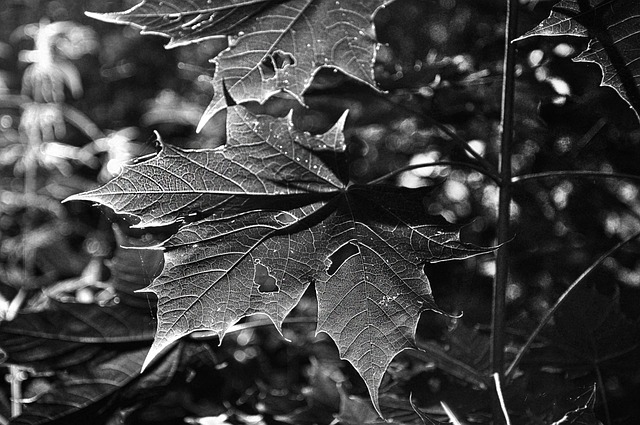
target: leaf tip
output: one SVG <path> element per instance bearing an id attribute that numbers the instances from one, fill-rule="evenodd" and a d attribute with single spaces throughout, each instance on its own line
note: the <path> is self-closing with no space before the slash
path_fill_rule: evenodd
<path id="1" fill-rule="evenodd" d="M 93 19 L 100 20 L 101 20 L 101 13 L 92 12 L 88 11 L 85 11 L 84 14 L 86 16 Z"/>
<path id="2" fill-rule="evenodd" d="M 350 110 L 348 109 L 346 109 L 338 120 L 335 125 L 335 127 L 340 129 L 340 131 L 343 131 L 344 129 L 347 118 L 350 112 Z"/>
<path id="3" fill-rule="evenodd" d="M 172 347 L 174 347 L 174 344 L 180 337 L 175 338 L 167 340 L 168 339 L 158 339 L 157 336 L 149 350 L 146 356 L 141 369 L 141 373 L 147 370 L 147 368 L 151 365 L 158 359 L 159 359 L 161 354 L 165 353 Z"/>
<path id="4" fill-rule="evenodd" d="M 153 345 L 147 354 L 144 361 L 140 371 L 140 373 L 144 373 L 148 368 L 152 362 L 156 359 L 159 353 L 163 349 L 157 350 L 159 349 L 155 348 L 155 341 Z"/>
<path id="5" fill-rule="evenodd" d="M 93 200 L 90 195 L 90 192 L 82 192 L 69 196 L 61 201 L 61 203 L 66 203 L 74 201 L 93 201 Z"/>
<path id="6" fill-rule="evenodd" d="M 87 17 L 108 23 L 112 23 L 124 25 L 129 25 L 143 29 L 145 27 L 131 22 L 127 22 L 126 20 L 122 20 L 121 16 L 122 17 L 132 13 L 137 9 L 143 6 L 146 2 L 146 0 L 142 0 L 137 4 L 127 10 L 119 12 L 105 13 L 101 13 L 86 11 L 84 13 Z"/>
<path id="7" fill-rule="evenodd" d="M 210 104 L 205 111 L 201 117 L 197 125 L 196 129 L 196 133 L 200 133 L 205 126 L 209 121 L 215 114 L 215 107 Z"/>
<path id="8" fill-rule="evenodd" d="M 134 293 L 155 293 L 155 291 L 150 287 L 152 286 L 148 286 L 146 287 L 134 290 Z M 128 247 L 123 247 L 126 248 Z"/>

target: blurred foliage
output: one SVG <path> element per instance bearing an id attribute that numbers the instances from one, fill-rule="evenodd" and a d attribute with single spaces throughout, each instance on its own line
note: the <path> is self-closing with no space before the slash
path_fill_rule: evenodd
<path id="1" fill-rule="evenodd" d="M 336 349 L 323 334 L 314 337 L 313 302 L 301 303 L 284 329 L 285 342 L 261 316 L 238 325 L 221 346 L 208 334 L 195 334 L 142 375 L 136 375 L 154 324 L 155 302 L 148 294 L 133 291 L 147 285 L 162 263 L 157 251 L 140 249 L 163 239 L 164 233 L 144 234 L 122 219 L 80 203 L 60 204 L 61 199 L 114 177 L 124 162 L 157 150 L 150 137 L 157 130 L 168 143 L 191 147 L 214 147 L 224 142 L 224 117 L 215 116 L 198 135 L 193 130 L 212 96 L 210 57 L 224 47 L 215 41 L 165 51 L 165 38 L 140 36 L 137 30 L 89 20 L 83 11 L 106 12 L 126 9 L 137 2 L 122 0 L 4 0 L 0 13 L 0 272 L 1 348 L 12 366 L 1 369 L 23 390 L 16 402 L 26 414 L 11 423 L 48 423 L 47 403 L 57 403 L 64 393 L 84 398 L 58 417 L 58 423 L 210 424 L 289 423 L 378 423 L 361 381 L 350 366 L 338 360 Z M 394 2 L 375 17 L 381 46 L 374 69 L 383 95 L 333 72 L 319 73 L 305 99 L 310 108 L 301 108 L 290 99 L 276 96 L 263 105 L 247 105 L 255 111 L 282 116 L 293 106 L 295 125 L 316 133 L 328 129 L 347 107 L 350 111 L 347 127 L 353 181 L 368 181 L 410 164 L 437 161 L 465 161 L 469 157 L 435 122 L 450 128 L 491 163 L 497 164 L 504 10 L 499 0 L 403 0 Z M 609 258 L 583 283 L 585 288 L 563 307 L 524 360 L 514 380 L 504 389 L 514 423 L 539 424 L 560 420 L 565 414 L 587 424 L 634 424 L 640 416 L 636 398 L 640 387 L 639 337 L 640 303 L 640 243 L 632 243 Z M 593 170 L 637 173 L 640 154 L 640 130 L 634 115 L 612 89 L 601 87 L 599 67 L 570 61 L 584 48 L 584 40 L 559 37 L 526 39 L 519 44 L 513 163 L 515 175 L 562 170 Z M 508 358 L 512 357 L 550 306 L 595 259 L 614 244 L 639 230 L 640 200 L 637 185 L 631 181 L 564 177 L 521 181 L 514 189 L 511 281 L 508 288 L 509 335 Z M 465 314 L 457 321 L 425 313 L 417 334 L 422 345 L 440 358 L 404 353 L 397 357 L 383 381 L 383 413 L 400 422 L 446 421 L 443 400 L 464 423 L 489 423 L 489 392 L 465 367 L 471 367 L 485 377 L 494 261 L 488 255 L 456 264 L 442 263 L 425 265 L 433 281 L 434 296 L 446 311 Z M 498 189 L 490 179 L 471 169 L 440 166 L 406 171 L 389 180 L 406 187 L 436 186 L 439 198 L 428 210 L 456 223 L 467 223 L 467 241 L 490 246 L 495 238 Z M 554 1 L 522 1 L 518 33 L 522 34 L 546 17 Z M 0 386 L 0 418 L 11 417 L 11 384 Z M 93 376 L 88 372 L 110 367 L 122 371 L 122 364 L 130 368 L 130 376 Z M 102 314 L 119 319 L 122 326 L 106 326 Z M 408 401 L 411 394 L 422 415 L 417 415 Z M 80 317 L 76 328 L 66 317 Z"/>

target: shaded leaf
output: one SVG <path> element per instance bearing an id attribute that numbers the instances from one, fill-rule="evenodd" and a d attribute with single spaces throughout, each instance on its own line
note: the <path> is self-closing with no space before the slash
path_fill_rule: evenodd
<path id="1" fill-rule="evenodd" d="M 348 395 L 343 389 L 339 387 L 341 400 L 339 413 L 336 417 L 341 425 L 377 425 L 386 424 L 387 422 L 380 417 L 369 401 L 362 398 Z"/>
<path id="2" fill-rule="evenodd" d="M 155 321 L 150 312 L 121 305 L 102 307 L 95 304 L 85 304 L 67 303 L 51 300 L 49 308 L 33 312 L 24 311 L 19 313 L 13 321 L 0 323 L 0 346 L 8 355 L 7 361 L 11 363 L 30 366 L 40 369 L 57 369 L 84 362 L 103 351 L 108 344 L 117 344 L 148 343 L 153 337 Z"/>
<path id="3" fill-rule="evenodd" d="M 520 39 L 538 35 L 547 36 L 560 36 L 564 35 L 584 37 L 589 37 L 590 41 L 587 49 L 573 60 L 580 62 L 592 62 L 599 65 L 603 73 L 602 85 L 613 87 L 633 109 L 637 116 L 640 116 L 640 60 L 640 3 L 634 0 L 561 0 L 552 10 L 550 16 L 535 28 L 524 35 Z"/>
<path id="4" fill-rule="evenodd" d="M 323 423 L 330 423 L 333 419 L 340 406 L 341 394 L 338 387 L 346 378 L 336 365 L 328 362 L 323 363 L 312 357 L 311 359 L 311 365 L 308 372 L 309 385 L 303 393 L 305 397 L 306 405 L 302 408 L 297 409 L 290 413 L 278 415 L 274 418 L 280 421 L 292 424 L 296 424 L 308 423 L 312 424 Z"/>
<path id="5" fill-rule="evenodd" d="M 142 240 L 126 237 L 118 228 L 114 227 L 118 247 L 115 251 L 113 257 L 107 262 L 111 275 L 110 281 L 117 294 L 120 303 L 150 311 L 155 310 L 155 300 L 149 300 L 149 293 L 141 293 L 137 291 L 149 285 L 152 281 L 161 271 L 163 262 L 163 251 L 144 247 L 149 244 Z"/>
<path id="6" fill-rule="evenodd" d="M 182 343 L 176 346 L 151 367 L 141 374 L 140 370 L 146 354 L 146 349 L 124 352 L 97 359 L 93 361 L 67 370 L 63 373 L 57 374 L 48 390 L 44 393 L 28 394 L 33 401 L 24 405 L 24 413 L 10 421 L 11 425 L 24 424 L 45 424 L 93 423 L 110 412 L 116 406 L 121 408 L 152 397 L 160 390 L 166 387 L 175 379 L 177 372 L 187 367 L 190 360 L 198 358 L 202 347 L 195 344 Z"/>
<path id="7" fill-rule="evenodd" d="M 434 302 L 428 280 L 422 269 L 425 262 L 465 258 L 488 251 L 459 241 L 459 226 L 448 224 L 444 219 L 427 215 L 425 201 L 431 189 L 408 189 L 389 186 L 344 184 L 335 172 L 335 152 L 326 152 L 329 145 L 343 150 L 342 121 L 320 138 L 296 131 L 288 120 L 252 115 L 239 105 L 229 109 L 229 144 L 214 150 L 181 150 L 166 147 L 153 159 L 127 167 L 121 175 L 103 187 L 71 199 L 97 201 L 119 212 L 139 216 L 141 225 L 166 224 L 195 215 L 207 215 L 202 219 L 186 225 L 164 243 L 165 269 L 148 289 L 158 296 L 158 330 L 148 358 L 153 358 L 176 339 L 198 330 L 214 331 L 222 338 L 231 325 L 247 315 L 266 314 L 278 328 L 311 283 L 315 284 L 318 303 L 318 332 L 327 332 L 336 343 L 341 357 L 351 362 L 362 376 L 378 409 L 378 388 L 387 367 L 396 353 L 414 346 L 414 335 L 420 313 L 428 309 L 440 311 Z"/>
<path id="8" fill-rule="evenodd" d="M 432 340 L 418 341 L 418 347 L 421 351 L 411 351 L 411 355 L 422 359 L 428 362 L 434 362 L 436 366 L 459 379 L 469 382 L 482 388 L 488 388 L 490 364 L 490 353 L 489 336 L 481 333 L 460 323 L 452 330 L 445 334 L 445 340 L 441 342 Z"/>
<path id="9" fill-rule="evenodd" d="M 101 399 L 111 395 L 139 375 L 140 367 L 145 355 L 145 350 L 141 349 L 134 352 L 125 352 L 87 369 L 86 365 L 78 366 L 74 371 L 68 371 L 44 393 L 38 394 L 26 394 L 36 398 L 35 402 L 25 404 L 23 414 L 12 420 L 11 424 L 27 424 L 32 425 L 48 423 L 58 420 L 70 420 L 69 415 L 82 409 L 87 408 Z"/>
<path id="10" fill-rule="evenodd" d="M 608 367 L 624 369 L 625 365 L 636 364 L 640 348 L 640 323 L 625 316 L 620 309 L 619 291 L 609 295 L 602 294 L 592 288 L 574 290 L 556 314 L 554 325 L 546 334 L 554 344 L 540 346 L 529 354 L 528 362 L 540 363 L 573 369 L 578 368 L 591 370 L 595 367 Z"/>
<path id="11" fill-rule="evenodd" d="M 340 410 L 336 417 L 340 424 L 349 425 L 367 425 L 391 423 L 398 424 L 410 424 L 415 425 L 425 423 L 429 425 L 439 425 L 445 423 L 436 421 L 436 415 L 418 409 L 408 397 L 403 397 L 387 392 L 380 396 L 380 405 L 384 414 L 384 419 L 377 414 L 370 400 L 360 397 L 347 394 L 342 387 L 339 387 L 340 397 Z M 439 407 L 438 413 L 442 416 L 442 408 Z M 428 417 L 434 422 L 424 422 Z"/>
<path id="12" fill-rule="evenodd" d="M 200 128 L 217 112 L 226 106 L 224 87 L 236 102 L 256 101 L 263 102 L 274 93 L 285 90 L 300 100 L 316 72 L 323 67 L 333 67 L 356 79 L 374 86 L 372 66 L 374 58 L 376 42 L 368 33 L 372 25 L 372 15 L 388 1 L 381 0 L 351 0 L 331 1 L 309 0 L 282 1 L 266 0 L 251 1 L 235 0 L 219 0 L 214 3 L 206 0 L 145 0 L 127 11 L 103 14 L 89 14 L 95 18 L 110 22 L 134 25 L 142 29 L 143 33 L 164 35 L 170 38 L 169 48 L 221 36 L 234 36 L 228 48 L 214 59 L 217 68 L 214 80 L 215 96 L 201 120 Z"/>

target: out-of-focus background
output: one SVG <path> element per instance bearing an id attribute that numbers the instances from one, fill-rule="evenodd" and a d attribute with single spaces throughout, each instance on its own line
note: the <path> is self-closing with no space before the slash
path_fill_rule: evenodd
<path id="1" fill-rule="evenodd" d="M 155 131 L 168 143 L 184 147 L 215 147 L 225 142 L 224 113 L 214 116 L 198 135 L 195 129 L 212 96 L 213 56 L 227 45 L 222 38 L 166 51 L 167 38 L 140 35 L 138 29 L 88 19 L 84 12 L 114 12 L 135 6 L 135 0 L 3 0 L 0 10 L 0 318 L 7 323 L 50 308 L 50 301 L 102 306 L 112 304 L 125 280 L 137 288 L 146 286 L 162 264 L 160 255 L 122 250 L 118 246 L 162 239 L 129 228 L 127 221 L 83 203 L 60 203 L 68 196 L 94 187 L 116 176 L 125 162 L 156 150 Z M 351 110 L 346 128 L 351 158 L 350 179 L 363 183 L 413 163 L 466 160 L 466 154 L 445 132 L 454 131 L 490 163 L 497 164 L 504 16 L 503 0 L 398 0 L 374 17 L 380 46 L 374 69 L 381 93 L 332 72 L 320 72 L 306 96 L 306 110 L 282 94 L 261 105 L 249 105 L 254 111 L 282 116 L 295 107 L 294 124 L 318 133 L 329 128 L 346 108 Z M 304 321 L 314 315 L 312 298 L 294 312 L 300 323 L 285 328 L 288 344 L 269 326 L 248 327 L 230 335 L 221 349 L 207 341 L 208 358 L 184 368 L 180 377 L 158 386 L 165 392 L 159 402 L 139 397 L 132 388 L 122 403 L 101 404 L 105 423 L 184 423 L 184 417 L 207 417 L 234 412 L 232 423 L 295 423 L 330 422 L 340 409 L 343 423 L 355 423 L 347 409 L 369 414 L 364 388 L 350 367 L 337 361 L 335 349 L 325 338 L 313 336 L 313 326 Z M 583 291 L 559 313 L 543 344 L 529 354 L 522 367 L 530 374 L 516 382 L 525 400 L 509 400 L 522 423 L 545 423 L 553 406 L 582 393 L 590 382 L 599 382 L 597 416 L 615 424 L 631 423 L 640 413 L 633 401 L 640 387 L 638 336 L 640 309 L 640 258 L 637 245 L 630 244 L 593 273 Z M 640 155 L 640 133 L 636 116 L 611 88 L 600 87 L 601 73 L 596 65 L 571 62 L 586 45 L 584 38 L 550 37 L 523 40 L 518 49 L 514 174 L 583 169 L 637 174 Z M 626 180 L 557 178 L 522 182 L 515 187 L 512 214 L 514 229 L 512 274 L 508 289 L 510 337 L 516 347 L 568 285 L 608 248 L 637 231 L 640 219 L 638 185 Z M 495 269 L 492 255 L 459 262 L 426 265 L 438 305 L 453 313 L 465 312 L 457 322 L 425 312 L 418 334 L 423 343 L 447 347 L 451 355 L 486 369 L 492 281 Z M 465 223 L 465 239 L 480 245 L 494 244 L 498 189 L 491 180 L 474 170 L 442 166 L 405 171 L 389 180 L 405 187 L 434 186 L 437 195 L 427 210 L 452 222 Z M 477 386 L 455 375 L 455 367 L 404 357 L 393 365 L 385 382 L 389 394 L 413 392 L 422 406 L 445 398 L 468 421 L 486 421 L 486 402 Z M 0 386 L 0 416 L 8 418 L 17 404 L 28 405 L 58 387 L 59 359 L 69 355 L 75 368 L 99 354 L 82 356 L 68 347 L 52 354 L 42 340 L 26 350 L 43 356 L 20 372 L 0 365 L 10 382 L 21 381 L 22 403 L 10 403 L 11 384 Z M 522 1 L 518 34 L 526 32 L 547 16 L 554 1 Z M 139 342 L 148 340 L 153 327 L 155 299 L 130 292 L 131 302 L 143 310 Z M 401 411 L 394 398 L 385 400 L 386 410 Z M 2 337 L 10 343 L 13 334 L 9 326 Z M 188 374 L 196 369 L 201 374 L 192 382 Z M 207 379 L 226 389 L 217 393 Z"/>

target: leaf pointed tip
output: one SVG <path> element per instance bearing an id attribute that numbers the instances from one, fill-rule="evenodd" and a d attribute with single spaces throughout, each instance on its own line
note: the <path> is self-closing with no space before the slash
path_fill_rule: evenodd
<path id="1" fill-rule="evenodd" d="M 86 11 L 84 13 L 87 17 L 101 21 L 109 23 L 122 24 L 135 26 L 139 28 L 143 28 L 143 26 L 122 19 L 133 12 L 137 9 L 142 7 L 146 2 L 146 0 L 142 0 L 137 4 L 127 10 L 119 12 L 103 13 L 94 12 Z"/>
<path id="2" fill-rule="evenodd" d="M 116 13 L 102 13 L 86 11 L 83 13 L 88 17 L 100 21 L 107 23 L 120 24 L 125 24 L 129 25 L 129 22 L 124 22 L 119 18 L 120 14 Z M 125 11 L 121 13 L 126 13 Z"/>
<path id="3" fill-rule="evenodd" d="M 212 108 L 210 104 L 209 106 L 205 111 L 201 117 L 196 128 L 196 133 L 200 133 L 205 126 L 213 116 L 215 113 L 213 108 Z"/>
<path id="4" fill-rule="evenodd" d="M 175 338 L 171 339 L 158 339 L 156 335 L 156 338 L 153 343 L 144 361 L 141 369 L 141 373 L 145 371 L 151 365 L 171 348 L 175 346 L 175 342 L 179 340 L 180 337 Z"/>
<path id="5" fill-rule="evenodd" d="M 134 291 L 134 293 L 155 293 L 155 291 L 150 287 L 152 286 L 146 286 L 148 287 L 141 288 Z"/>
<path id="6" fill-rule="evenodd" d="M 74 201 L 94 201 L 94 200 L 91 196 L 91 192 L 89 191 L 87 192 L 83 192 L 79 193 L 69 196 L 61 201 L 61 203 L 66 203 Z"/>
<path id="7" fill-rule="evenodd" d="M 100 20 L 102 14 L 95 12 L 85 11 L 84 14 L 86 16 L 93 19 Z"/>
<path id="8" fill-rule="evenodd" d="M 155 341 L 154 344 L 149 351 L 145 359 L 141 368 L 140 373 L 144 373 L 150 365 L 157 357 L 161 349 L 159 350 L 153 347 L 155 347 Z"/>

